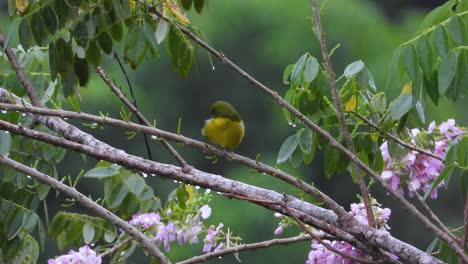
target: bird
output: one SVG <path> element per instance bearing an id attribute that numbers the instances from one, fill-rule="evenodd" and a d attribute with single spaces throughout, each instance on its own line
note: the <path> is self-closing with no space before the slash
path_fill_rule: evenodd
<path id="1" fill-rule="evenodd" d="M 240 115 L 230 103 L 223 101 L 217 101 L 212 104 L 210 108 L 212 116 L 210 119 L 206 120 L 204 126 L 201 130 L 202 135 L 208 139 L 211 142 L 227 149 L 234 149 L 242 142 L 245 131 L 244 123 Z"/>

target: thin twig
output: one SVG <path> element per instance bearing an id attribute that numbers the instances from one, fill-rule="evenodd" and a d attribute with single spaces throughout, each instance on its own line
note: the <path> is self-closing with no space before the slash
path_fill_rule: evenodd
<path id="1" fill-rule="evenodd" d="M 417 191 L 413 190 L 412 190 L 414 194 L 415 194 L 417 198 L 429 214 L 431 217 L 442 229 L 444 231 L 455 240 L 459 239 L 450 231 L 450 230 L 441 220 L 432 210 L 422 197 Z"/>
<path id="2" fill-rule="evenodd" d="M 209 52 L 223 63 L 246 79 L 246 80 L 259 89 L 270 96 L 282 107 L 288 111 L 304 124 L 324 138 L 330 145 L 338 150 L 347 158 L 352 162 L 356 164 L 366 173 L 378 182 L 382 187 L 402 204 L 406 210 L 416 217 L 417 219 L 433 232 L 441 239 L 447 242 L 449 246 L 455 250 L 459 254 L 463 254 L 463 258 L 468 264 L 468 256 L 464 255 L 463 250 L 459 246 L 457 241 L 452 239 L 436 226 L 413 205 L 387 183 L 374 171 L 356 156 L 343 146 L 325 130 L 310 120 L 286 101 L 276 92 L 272 90 L 251 76 L 230 60 L 222 53 L 217 51 L 189 30 L 174 23 L 179 29 L 196 43 Z M 169 22 L 172 22 L 155 8 L 150 7 L 150 11 Z M 345 214 L 337 214 L 341 218 L 346 218 Z"/>
<path id="3" fill-rule="evenodd" d="M 130 104 L 133 105 L 138 111 L 138 107 L 136 97 L 134 94 L 132 85 L 125 69 L 117 53 L 114 50 L 114 57 L 118 63 L 119 66 L 126 80 L 128 87 L 129 90 L 133 100 L 134 101 Z M 145 144 L 148 154 L 149 160 L 153 160 L 151 149 L 149 145 L 149 143 L 148 136 L 145 134 L 143 135 Z M 144 121 L 140 118 L 137 116 L 140 124 L 143 125 Z M 97 69 L 101 68 L 103 67 L 97 67 L 99 68 Z M 121 91 L 120 88 L 119 91 Z"/>
<path id="4" fill-rule="evenodd" d="M 460 243 L 461 243 L 462 248 L 465 248 L 466 246 L 466 242 L 468 235 L 468 192 L 467 192 L 465 200 L 464 215 L 464 222 L 462 234 Z"/>
<path id="5" fill-rule="evenodd" d="M 138 120 L 143 123 L 148 127 L 152 127 L 151 123 L 147 120 L 137 108 L 137 107 L 132 104 L 125 96 L 115 84 L 107 75 L 104 71 L 102 67 L 97 67 L 96 70 L 98 74 L 108 86 L 112 92 L 116 94 L 121 101 L 136 115 Z M 176 159 L 183 169 L 189 171 L 191 167 L 187 163 L 177 151 L 165 140 L 160 140 L 163 145 L 175 159 Z"/>
<path id="6" fill-rule="evenodd" d="M 150 255 L 157 259 L 159 263 L 164 263 L 168 264 L 171 263 L 163 253 L 141 232 L 139 230 L 98 204 L 75 189 L 64 184 L 56 180 L 51 176 L 41 173 L 34 169 L 12 160 L 5 156 L 0 154 L 0 163 L 32 177 L 41 182 L 48 185 L 73 199 L 78 203 L 82 205 L 100 217 L 114 224 L 128 234 L 134 239 L 140 243 L 142 247 L 148 251 Z"/>
<path id="7" fill-rule="evenodd" d="M 286 194 L 285 196 L 285 201 L 283 205 L 285 209 L 288 213 L 305 232 L 309 234 L 312 238 L 313 239 L 317 241 L 329 250 L 345 258 L 356 261 L 359 263 L 376 263 L 376 261 L 373 261 L 356 257 L 343 252 L 342 252 L 323 240 L 318 236 L 311 231 L 302 221 L 298 219 L 294 212 L 291 210 L 287 204 L 286 198 Z"/>
<path id="8" fill-rule="evenodd" d="M 7 40 L 1 31 L 0 32 L 0 47 L 4 50 L 6 55 L 17 75 L 18 79 L 21 83 L 30 99 L 33 106 L 41 106 L 41 104 L 38 98 L 37 97 L 35 90 L 32 84 L 27 77 L 22 67 L 18 61 L 14 53 L 11 48 L 7 46 Z"/>
<path id="9" fill-rule="evenodd" d="M 112 247 L 99 254 L 101 257 L 105 257 L 105 256 L 114 254 L 114 253 L 122 247 L 124 246 L 133 240 L 132 237 L 126 238 L 128 239 L 123 240 L 116 244 Z"/>
<path id="10" fill-rule="evenodd" d="M 347 126 L 345 118 L 343 114 L 342 107 L 338 93 L 334 71 L 333 71 L 329 54 L 325 39 L 325 36 L 322 28 L 320 14 L 315 0 L 310 0 L 314 22 L 315 24 L 316 33 L 319 43 L 325 68 L 330 85 L 332 96 L 332 102 L 333 102 L 344 139 L 348 148 L 352 154 L 356 155 L 356 151 L 352 139 L 351 135 Z M 366 210 L 368 222 L 370 226 L 377 227 L 372 208 L 372 200 L 362 171 L 356 164 L 352 163 L 358 179 L 358 183 Z"/>
<path id="11" fill-rule="evenodd" d="M 393 134 L 383 130 L 379 126 L 360 114 L 354 111 L 353 111 L 349 113 L 353 113 L 355 115 L 360 119 L 377 130 L 382 133 L 388 138 L 394 141 L 398 144 L 406 148 L 420 153 L 431 157 L 441 161 L 444 161 L 444 159 L 438 155 L 429 151 L 407 143 L 403 141 Z"/>
<path id="12" fill-rule="evenodd" d="M 267 248 L 278 245 L 287 245 L 299 242 L 311 240 L 311 236 L 302 234 L 297 236 L 288 238 L 278 239 L 274 239 L 255 243 L 239 245 L 240 246 L 230 247 L 216 252 L 212 252 L 202 255 L 193 257 L 189 259 L 182 261 L 176 263 L 178 264 L 191 264 L 203 262 L 213 258 L 221 257 L 226 255 L 248 250 L 255 250 L 261 248 Z"/>

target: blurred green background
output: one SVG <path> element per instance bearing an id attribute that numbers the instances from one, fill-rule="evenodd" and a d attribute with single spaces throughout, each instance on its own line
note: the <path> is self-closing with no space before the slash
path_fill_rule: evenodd
<path id="1" fill-rule="evenodd" d="M 274 165 L 279 148 L 286 137 L 295 132 L 296 128 L 290 127 L 284 119 L 281 108 L 270 98 L 251 85 L 240 76 L 216 61 L 211 65 L 209 55 L 203 50 L 197 47 L 197 60 L 187 80 L 180 79 L 170 66 L 166 45 L 162 43 L 160 47 L 160 60 L 147 60 L 135 72 L 126 67 L 136 92 L 139 108 L 148 119 L 156 119 L 158 128 L 176 132 L 178 119 L 182 119 L 181 133 L 186 136 L 201 140 L 200 129 L 209 115 L 209 107 L 214 100 L 226 100 L 232 103 L 243 116 L 246 127 L 246 136 L 236 152 L 254 159 L 258 153 L 262 162 Z M 287 87 L 282 84 L 282 72 L 287 65 L 293 63 L 306 51 L 320 58 L 317 41 L 311 30 L 309 1 L 271 1 L 251 0 L 247 1 L 210 1 L 202 16 L 189 11 L 192 24 L 201 30 L 208 43 L 225 54 L 250 74 L 280 94 L 284 94 Z M 329 48 L 341 45 L 334 54 L 332 60 L 335 71 L 340 75 L 346 65 L 356 60 L 363 60 L 374 75 L 378 88 L 383 89 L 394 49 L 415 34 L 423 17 L 430 9 L 445 1 L 396 1 L 330 0 L 323 14 L 323 21 Z M 214 193 L 212 203 L 213 213 L 208 223 L 216 224 L 222 222 L 247 243 L 275 238 L 273 232 L 278 222 L 271 212 L 246 202 L 229 200 Z M 322 154 L 318 153 L 312 164 L 295 169 L 283 164 L 280 168 L 315 185 L 349 210 L 349 203 L 358 202 L 358 189 L 348 174 L 336 175 L 331 181 L 323 178 Z M 204 153 L 181 146 L 176 147 L 191 165 L 202 170 L 282 192 L 296 193 L 293 189 L 281 182 L 265 175 L 253 174 L 249 169 L 221 159 L 217 164 L 211 164 Z M 425 250 L 434 237 L 380 188 L 374 184 L 372 192 L 379 202 L 392 209 L 390 224 L 394 236 Z M 240 253 L 242 263 L 305 263 L 310 246 L 309 241 L 292 245 Z M 82 109 L 89 113 L 108 112 L 113 117 L 117 117 L 121 104 L 98 77 L 94 76 L 88 87 L 80 90 L 82 98 Z M 458 182 L 454 179 L 449 186 L 451 191 L 441 190 L 439 199 L 430 203 L 446 223 L 454 227 L 462 223 L 462 199 L 456 186 Z M 141 135 L 127 141 L 125 131 L 108 127 L 103 130 L 92 131 L 79 122 L 71 121 L 82 129 L 95 134 L 98 139 L 134 154 L 147 156 Z M 468 100 L 464 99 L 455 104 L 443 101 L 437 109 L 433 106 L 428 107 L 428 120 L 435 120 L 439 123 L 449 118 L 455 118 L 460 125 L 467 125 L 468 117 L 462 113 Z M 84 160 L 77 153 L 68 153 L 59 170 L 60 175 L 77 175 L 80 170 L 92 168 L 97 161 L 90 159 Z M 177 185 L 171 180 L 158 177 L 146 178 L 164 203 L 167 196 Z M 202 244 L 193 246 L 173 246 L 168 255 L 175 262 L 201 253 Z M 103 67 L 126 92 L 125 80 L 114 59 L 109 56 Z M 83 179 L 77 188 L 83 192 L 98 197 L 103 187 L 91 179 Z M 155 159 L 175 163 L 160 144 L 152 141 L 151 146 Z M 38 263 L 43 263 L 49 258 L 66 252 L 58 252 L 54 241 L 50 240 Z M 48 203 L 51 217 L 59 209 L 62 196 L 49 195 Z M 1 30 L 8 31 L 11 25 L 4 6 L 0 15 Z M 237 263 L 231 255 L 221 260 L 213 260 L 208 263 Z M 391 87 L 386 93 L 390 99 L 400 92 L 400 87 Z M 289 228 L 282 236 L 295 235 L 301 230 Z M 129 263 L 142 263 L 140 251 Z M 120 46 L 116 50 L 120 55 L 124 49 Z M 81 210 L 68 208 L 64 210 Z"/>

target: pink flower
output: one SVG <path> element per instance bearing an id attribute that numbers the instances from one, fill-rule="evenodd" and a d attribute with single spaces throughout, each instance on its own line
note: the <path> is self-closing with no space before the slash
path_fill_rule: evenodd
<path id="1" fill-rule="evenodd" d="M 276 236 L 282 234 L 283 230 L 284 232 L 284 227 L 281 223 L 275 230 L 274 232 L 274 236 L 275 234 Z"/>
<path id="2" fill-rule="evenodd" d="M 154 212 L 150 213 L 137 215 L 133 215 L 132 220 L 129 221 L 130 224 L 135 226 L 138 225 L 139 225 L 145 228 L 148 228 L 157 224 L 160 223 L 160 215 L 157 213 Z"/>
<path id="3" fill-rule="evenodd" d="M 384 142 L 380 148 L 384 163 L 384 169 L 381 175 L 382 179 L 389 183 L 394 190 L 403 193 L 401 185 L 402 181 L 408 185 L 409 196 L 413 197 L 417 191 L 427 192 L 431 187 L 435 179 L 437 178 L 444 167 L 443 162 L 439 160 L 416 151 L 409 151 L 407 155 L 398 163 L 393 160 L 390 156 L 387 142 Z M 432 152 L 441 157 L 445 156 L 447 149 L 447 143 L 463 131 L 455 126 L 455 120 L 450 119 L 439 125 L 438 130 L 443 137 L 434 141 L 434 148 Z M 438 195 L 438 189 L 446 184 L 442 180 L 431 193 L 431 198 L 436 199 Z M 415 138 L 421 133 L 418 129 L 411 129 L 412 138 L 411 143 L 416 144 Z M 428 128 L 428 133 L 436 133 L 436 122 L 431 122 Z"/>
<path id="4" fill-rule="evenodd" d="M 344 257 L 326 248 L 323 244 L 313 241 L 311 246 L 312 250 L 309 252 L 306 264 L 332 264 L 336 263 L 353 264 L 358 264 L 358 262 Z M 339 241 L 334 241 L 324 240 L 324 242 L 339 251 L 348 255 L 372 261 L 372 257 L 368 255 L 363 251 L 354 247 L 347 242 Z M 386 224 L 389 219 L 391 212 L 389 208 L 380 208 L 378 203 L 374 202 L 373 209 L 377 223 L 381 230 L 386 230 L 390 228 Z M 360 224 L 368 225 L 367 218 L 367 214 L 363 203 L 358 204 L 354 203 L 350 205 L 351 209 L 350 213 Z M 390 254 L 393 259 L 398 259 L 395 255 Z"/>
<path id="5" fill-rule="evenodd" d="M 204 247 L 202 251 L 205 253 L 211 252 L 211 250 L 216 244 L 219 233 L 220 235 L 221 230 L 224 225 L 221 222 L 216 229 L 215 229 L 213 225 L 207 230 L 207 234 L 204 240 Z"/>
<path id="6" fill-rule="evenodd" d="M 58 257 L 55 259 L 50 259 L 48 260 L 48 264 L 100 264 L 102 261 L 101 257 L 87 245 L 81 247 L 78 252 L 71 250 L 70 251 L 68 255 L 62 255 Z"/>

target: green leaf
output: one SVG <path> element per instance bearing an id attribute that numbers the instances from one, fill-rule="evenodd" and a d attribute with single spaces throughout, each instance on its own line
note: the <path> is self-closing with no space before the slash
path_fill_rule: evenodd
<path id="1" fill-rule="evenodd" d="M 192 66 L 194 53 L 194 49 L 192 44 L 188 38 L 175 26 L 171 25 L 168 36 L 168 40 L 167 43 L 170 55 L 171 55 L 173 68 L 180 74 L 182 78 L 187 78 Z"/>
<path id="2" fill-rule="evenodd" d="M 294 152 L 292 154 L 290 160 L 290 162 L 293 167 L 293 168 L 297 168 L 302 164 L 303 160 L 303 153 L 300 148 L 296 148 Z"/>
<path id="3" fill-rule="evenodd" d="M 309 154 L 312 150 L 313 138 L 313 134 L 311 130 L 309 129 L 303 129 L 297 132 L 301 134 L 299 134 L 299 144 L 300 148 L 304 153 Z"/>
<path id="4" fill-rule="evenodd" d="M 93 41 L 91 42 L 90 42 L 86 51 L 86 60 L 91 64 L 95 66 L 100 66 L 101 62 L 101 52 L 99 47 L 97 41 Z"/>
<path id="5" fill-rule="evenodd" d="M 431 243 L 428 247 L 425 252 L 429 254 L 432 253 L 439 240 L 437 237 L 431 242 Z"/>
<path id="6" fill-rule="evenodd" d="M 76 76 L 77 77 L 79 82 L 78 82 L 81 87 L 82 87 L 86 86 L 89 81 L 90 77 L 90 69 L 88 64 L 86 60 L 85 59 L 81 59 L 77 57 L 75 57 L 74 71 Z"/>
<path id="7" fill-rule="evenodd" d="M 16 249 L 10 263 L 36 263 L 37 260 L 39 255 L 39 246 L 37 242 L 32 236 L 28 235 L 26 235 L 23 240 L 21 238 L 19 248 Z"/>
<path id="8" fill-rule="evenodd" d="M 458 16 L 453 16 L 450 20 L 446 26 L 447 31 L 454 41 L 457 46 L 461 46 L 466 44 L 467 42 L 467 37 L 465 31 L 465 27 L 463 19 Z"/>
<path id="9" fill-rule="evenodd" d="M 113 39 L 118 42 L 122 40 L 123 34 L 123 26 L 122 22 L 115 22 L 110 29 L 110 33 Z"/>
<path id="10" fill-rule="evenodd" d="M 314 145 L 314 141 L 312 141 L 312 144 L 310 153 L 303 153 L 303 160 L 305 164 L 309 164 L 313 161 L 316 151 L 317 147 L 315 143 Z"/>
<path id="11" fill-rule="evenodd" d="M 454 264 L 458 263 L 457 256 L 456 252 L 449 246 L 444 242 L 446 241 L 440 241 L 440 246 L 438 251 L 439 255 L 438 258 L 441 260 L 445 262 L 443 263 Z"/>
<path id="12" fill-rule="evenodd" d="M 98 42 L 100 47 L 103 52 L 107 54 L 111 54 L 113 50 L 113 41 L 110 35 L 106 32 L 102 32 L 98 37 Z"/>
<path id="13" fill-rule="evenodd" d="M 28 233 L 32 232 L 35 228 L 38 222 L 39 218 L 37 214 L 32 211 L 26 211 L 23 218 L 22 229 L 23 232 Z"/>
<path id="14" fill-rule="evenodd" d="M 3 155 L 8 155 L 9 151 L 10 151 L 12 139 L 10 134 L 4 131 L 0 131 L 0 154 Z"/>
<path id="15" fill-rule="evenodd" d="M 311 82 L 315 79 L 318 73 L 320 65 L 315 57 L 308 57 L 306 61 L 303 74 L 304 78 L 305 81 L 310 83 Z"/>
<path id="16" fill-rule="evenodd" d="M 148 47 L 153 58 L 158 58 L 159 56 L 159 54 L 155 37 L 155 32 L 152 27 L 149 23 L 145 22 L 145 26 L 144 27 L 145 31 L 145 35 Z"/>
<path id="17" fill-rule="evenodd" d="M 35 45 L 33 37 L 33 34 L 29 23 L 27 19 L 25 18 L 23 18 L 19 26 L 19 40 L 21 44 L 24 48 L 26 50 Z"/>
<path id="18" fill-rule="evenodd" d="M 440 57 L 443 59 L 445 58 L 450 49 L 450 46 L 449 37 L 445 27 L 441 26 L 437 26 L 430 35 L 430 38 L 436 49 Z"/>
<path id="19" fill-rule="evenodd" d="M 392 141 L 387 141 L 388 149 L 390 157 L 394 160 L 402 160 L 407 154 L 408 153 L 407 150 L 400 145 Z"/>
<path id="20" fill-rule="evenodd" d="M 99 167 L 92 169 L 85 174 L 84 173 L 84 177 L 93 178 L 104 178 L 113 176 L 118 174 L 121 167 L 121 166 L 114 164 L 112 164 L 112 165 L 104 167 Z"/>
<path id="21" fill-rule="evenodd" d="M 347 78 L 354 76 L 363 70 L 365 65 L 364 64 L 361 60 L 360 60 L 352 63 L 347 66 L 344 71 L 344 76 Z"/>
<path id="22" fill-rule="evenodd" d="M 129 191 L 128 187 L 124 184 L 119 185 L 121 186 L 115 186 L 115 187 L 112 191 L 109 197 L 107 197 L 109 200 L 109 208 L 111 209 L 115 209 L 120 206 L 123 201 L 129 192 Z"/>
<path id="23" fill-rule="evenodd" d="M 49 35 L 46 27 L 39 13 L 35 13 L 32 15 L 31 22 L 31 26 L 32 34 L 36 42 L 39 46 L 42 46 L 46 44 L 46 40 L 48 36 Z"/>
<path id="24" fill-rule="evenodd" d="M 104 240 L 109 243 L 113 242 L 116 236 L 113 232 L 106 231 L 104 234 Z"/>
<path id="25" fill-rule="evenodd" d="M 463 0 L 459 1 L 459 2 L 457 6 L 457 10 L 456 8 L 457 13 L 461 13 L 465 11 L 468 11 L 468 1 L 464 1 Z"/>
<path id="26" fill-rule="evenodd" d="M 433 47 L 430 40 L 425 36 L 421 36 L 417 42 L 416 43 L 416 48 L 419 60 L 419 64 L 423 71 L 425 78 L 430 79 L 432 78 L 435 61 L 435 56 L 434 52 Z"/>
<path id="27" fill-rule="evenodd" d="M 457 50 L 461 50 L 458 58 L 456 73 L 453 81 L 446 92 L 446 96 L 450 98 L 452 101 L 456 101 L 460 98 L 462 98 L 468 94 L 468 48 L 464 47 Z"/>
<path id="28" fill-rule="evenodd" d="M 185 184 L 182 184 L 176 191 L 176 195 L 179 206 L 183 209 L 186 208 L 186 204 L 189 196 L 188 192 L 186 191 Z"/>
<path id="29" fill-rule="evenodd" d="M 426 123 L 424 108 L 424 107 L 421 102 L 422 101 L 417 101 L 415 107 L 417 111 L 419 119 L 420 119 L 423 124 Z"/>
<path id="30" fill-rule="evenodd" d="M 440 94 L 444 95 L 450 86 L 453 80 L 456 73 L 457 64 L 460 51 L 459 49 L 454 49 L 456 50 L 451 51 L 447 57 L 443 60 L 439 68 L 438 76 L 438 80 L 439 94 Z"/>
<path id="31" fill-rule="evenodd" d="M 457 157 L 458 165 L 461 167 L 468 167 L 468 137 L 464 136 L 457 144 Z"/>
<path id="32" fill-rule="evenodd" d="M 36 189 L 38 196 L 39 199 L 41 200 L 45 199 L 45 198 L 48 194 L 51 187 L 50 186 L 45 184 L 39 184 L 41 183 L 37 184 Z"/>
<path id="33" fill-rule="evenodd" d="M 365 87 L 367 86 L 371 88 L 375 91 L 376 91 L 376 86 L 375 81 L 373 76 L 367 67 L 363 67 L 365 68 L 360 72 L 359 73 L 357 79 L 358 82 L 361 87 Z"/>
<path id="34" fill-rule="evenodd" d="M 431 189 L 427 190 L 423 198 L 425 200 L 432 192 L 441 182 L 449 177 L 453 171 L 453 166 L 449 165 L 450 166 L 445 166 L 444 168 L 436 179 L 431 185 Z"/>
<path id="35" fill-rule="evenodd" d="M 144 179 L 139 176 L 140 175 L 134 174 L 128 177 L 127 176 L 126 182 L 131 192 L 138 196 L 143 192 L 144 188 L 146 185 Z"/>
<path id="36" fill-rule="evenodd" d="M 460 185 L 460 189 L 462 196 L 462 197 L 466 197 L 468 189 L 468 170 L 466 170 L 461 173 Z"/>
<path id="37" fill-rule="evenodd" d="M 186 10 L 190 10 L 192 5 L 192 0 L 181 0 L 182 7 Z"/>
<path id="38" fill-rule="evenodd" d="M 414 45 L 411 43 L 404 46 L 403 45 L 403 50 L 401 55 L 403 56 L 403 61 L 405 69 L 413 83 L 417 82 L 418 77 L 419 77 L 418 73 L 419 65 L 418 59 Z"/>
<path id="39" fill-rule="evenodd" d="M 299 138 L 297 133 L 294 134 L 290 136 L 285 140 L 280 148 L 277 159 L 277 164 L 279 164 L 289 160 L 294 151 L 297 147 L 299 143 Z"/>
<path id="40" fill-rule="evenodd" d="M 306 60 L 308 55 L 306 53 L 299 58 L 291 72 L 291 80 L 292 84 L 294 87 L 299 85 L 302 81 L 303 70 L 304 70 Z"/>
<path id="41" fill-rule="evenodd" d="M 50 34 L 55 34 L 58 29 L 59 25 L 59 22 L 58 17 L 54 10 L 49 6 L 45 6 L 45 7 L 41 9 L 41 13 L 42 19 L 46 27 Z"/>
<path id="42" fill-rule="evenodd" d="M 4 223 L 4 226 L 7 228 L 6 237 L 9 241 L 10 240 L 17 236 L 18 234 L 21 230 L 23 223 L 24 211 L 18 207 L 14 207 L 14 209 L 8 213 L 8 214 Z"/>
<path id="43" fill-rule="evenodd" d="M 95 235 L 95 229 L 93 225 L 89 223 L 85 223 L 83 226 L 83 230 L 82 231 L 83 235 L 83 239 L 86 244 L 90 244 L 92 242 Z"/>
<path id="44" fill-rule="evenodd" d="M 136 69 L 143 60 L 147 51 L 148 47 L 146 39 L 145 32 L 143 27 L 138 25 L 133 25 L 129 30 L 126 41 L 124 53 L 124 57 L 130 65 L 132 69 Z"/>
<path id="45" fill-rule="evenodd" d="M 325 150 L 324 158 L 325 166 L 325 178 L 330 179 L 336 171 L 338 166 L 338 163 L 340 159 L 340 152 L 335 148 L 330 145 L 328 145 Z"/>
<path id="46" fill-rule="evenodd" d="M 197 13 L 201 13 L 203 9 L 205 1 L 206 0 L 193 0 L 194 2 L 194 6 Z"/>
<path id="47" fill-rule="evenodd" d="M 392 101 L 389 106 L 390 114 L 393 120 L 398 120 L 402 117 L 411 109 L 412 103 L 412 94 L 408 94 L 404 93 L 406 94 L 402 94 Z"/>
<path id="48" fill-rule="evenodd" d="M 285 84 L 289 84 L 290 82 L 290 77 L 293 67 L 294 69 L 295 64 L 292 64 L 288 65 L 285 69 L 283 73 L 283 83 Z"/>
<path id="49" fill-rule="evenodd" d="M 455 0 L 450 0 L 443 5 L 438 7 L 429 13 L 424 19 L 421 25 L 421 30 L 429 28 L 433 26 L 434 25 L 436 25 L 452 16 L 453 13 L 452 8 L 455 2 Z"/>

